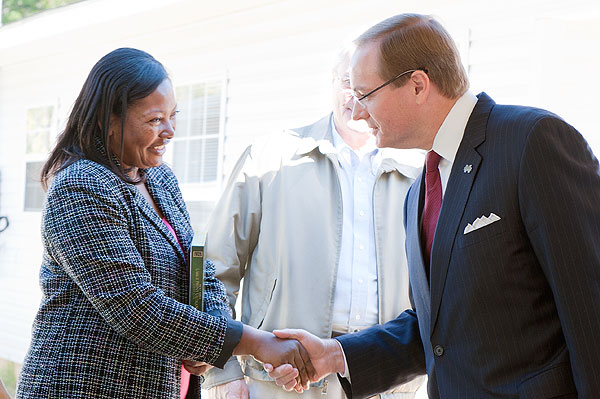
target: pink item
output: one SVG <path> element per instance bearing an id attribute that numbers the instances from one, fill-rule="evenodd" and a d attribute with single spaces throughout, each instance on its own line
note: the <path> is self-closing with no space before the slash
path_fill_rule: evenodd
<path id="1" fill-rule="evenodd" d="M 190 377 L 190 373 L 186 370 L 182 363 L 181 374 L 181 379 L 180 398 L 185 399 L 189 388 Z M 178 239 L 174 230 L 165 218 L 162 219 L 166 226 L 173 235 L 181 248 L 181 245 Z"/>

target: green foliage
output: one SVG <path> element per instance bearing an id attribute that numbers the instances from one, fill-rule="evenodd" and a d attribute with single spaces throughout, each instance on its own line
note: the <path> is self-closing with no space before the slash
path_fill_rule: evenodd
<path id="1" fill-rule="evenodd" d="M 17 21 L 42 11 L 66 5 L 77 2 L 82 0 L 3 0 L 2 15 L 2 23 L 4 24 Z"/>
<path id="2" fill-rule="evenodd" d="M 16 387 L 19 371 L 20 373 L 20 365 L 0 358 L 0 378 L 9 394 L 13 397 L 15 396 Z"/>

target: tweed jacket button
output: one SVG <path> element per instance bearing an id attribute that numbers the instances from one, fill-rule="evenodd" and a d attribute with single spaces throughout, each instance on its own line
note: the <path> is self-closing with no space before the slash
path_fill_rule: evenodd
<path id="1" fill-rule="evenodd" d="M 434 354 L 439 357 L 441 357 L 444 353 L 444 348 L 440 345 L 436 345 L 434 348 Z"/>

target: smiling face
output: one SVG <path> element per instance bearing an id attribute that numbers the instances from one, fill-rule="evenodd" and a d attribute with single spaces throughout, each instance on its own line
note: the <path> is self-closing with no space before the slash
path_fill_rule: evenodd
<path id="1" fill-rule="evenodd" d="M 137 174 L 139 168 L 148 168 L 160 166 L 165 152 L 165 146 L 174 135 L 176 122 L 176 103 L 173 88 L 169 79 L 165 79 L 150 95 L 134 103 L 128 107 L 124 125 L 124 148 L 121 156 L 121 118 L 113 114 L 111 118 L 109 137 L 109 144 L 111 152 L 117 156 L 125 169 L 132 168 L 129 174 L 133 179 Z"/>
<path id="2" fill-rule="evenodd" d="M 418 103 L 415 93 L 415 88 L 409 76 L 409 81 L 399 87 L 389 84 L 361 101 L 363 105 L 354 100 L 353 118 L 357 120 L 365 120 L 375 135 L 378 147 L 409 148 L 421 148 L 427 146 L 419 132 Z M 357 47 L 351 62 L 351 85 L 358 98 L 386 82 L 379 74 L 379 42 L 373 41 Z M 417 71 L 410 75 L 422 73 Z"/>

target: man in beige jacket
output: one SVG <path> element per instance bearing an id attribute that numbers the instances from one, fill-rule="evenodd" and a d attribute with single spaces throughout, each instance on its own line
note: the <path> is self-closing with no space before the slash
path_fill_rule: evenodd
<path id="1" fill-rule="evenodd" d="M 215 263 L 217 277 L 225 284 L 232 308 L 234 307 L 243 277 L 242 321 L 259 329 L 303 328 L 320 337 L 329 337 L 357 331 L 393 319 L 409 306 L 407 262 L 404 251 L 403 205 L 405 195 L 420 169 L 406 165 L 411 156 L 413 165 L 422 165 L 421 154 L 393 149 L 377 149 L 367 125 L 353 125 L 348 71 L 349 55 L 346 50 L 339 56 L 333 71 L 333 113 L 311 125 L 271 137 L 265 143 L 248 147 L 235 166 L 228 184 L 209 221 L 205 250 L 207 258 Z M 284 391 L 271 380 L 261 365 L 251 357 L 231 358 L 224 370 L 213 369 L 206 373 L 204 386 L 210 399 L 231 398 L 298 398 L 298 393 Z M 331 375 L 302 394 L 303 398 L 345 398 L 336 375 Z M 420 378 L 374 397 L 387 398 L 412 398 L 424 380 Z"/>

